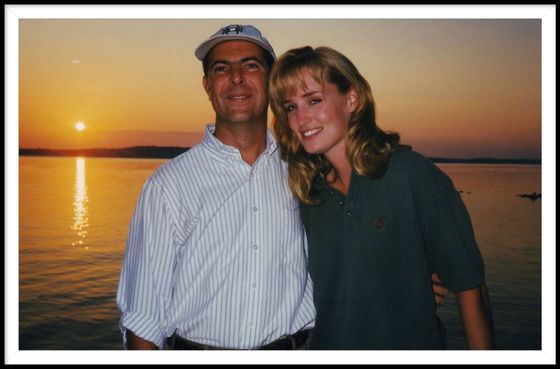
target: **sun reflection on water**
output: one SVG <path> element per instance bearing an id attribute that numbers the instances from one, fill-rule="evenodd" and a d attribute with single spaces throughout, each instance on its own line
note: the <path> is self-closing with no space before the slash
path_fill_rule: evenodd
<path id="1" fill-rule="evenodd" d="M 80 246 L 88 249 L 86 242 L 88 223 L 88 200 L 86 179 L 85 170 L 86 169 L 85 162 L 85 158 L 79 157 L 76 160 L 76 171 L 74 191 L 74 211 L 73 224 L 71 228 L 75 231 L 79 239 L 71 244 L 74 246 Z"/>

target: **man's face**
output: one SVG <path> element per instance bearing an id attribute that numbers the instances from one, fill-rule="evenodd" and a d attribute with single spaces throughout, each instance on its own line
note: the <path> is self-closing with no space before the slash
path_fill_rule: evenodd
<path id="1" fill-rule="evenodd" d="M 263 56 L 263 50 L 258 46 L 249 42 L 236 40 L 223 42 L 214 47 L 209 54 L 208 72 L 203 81 L 204 87 L 211 101 L 216 114 L 216 122 L 235 123 L 251 123 L 266 120 L 268 104 L 268 83 L 269 71 Z"/>

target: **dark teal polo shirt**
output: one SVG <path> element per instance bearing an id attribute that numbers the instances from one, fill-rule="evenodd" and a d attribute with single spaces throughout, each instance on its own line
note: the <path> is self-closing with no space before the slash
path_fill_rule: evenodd
<path id="1" fill-rule="evenodd" d="M 431 280 L 431 272 L 437 272 L 444 284 L 453 292 L 477 287 L 484 282 L 484 264 L 475 240 L 470 218 L 461 198 L 449 177 L 425 157 L 411 150 L 399 149 L 393 151 L 384 177 L 374 179 L 352 174 L 349 190 L 346 197 L 320 179 L 315 182 L 314 193 L 322 202 L 317 206 L 300 205 L 309 243 L 309 271 L 314 284 L 314 296 L 317 312 L 314 334 L 311 349 L 442 349 L 445 345 L 442 329 L 437 315 Z"/>

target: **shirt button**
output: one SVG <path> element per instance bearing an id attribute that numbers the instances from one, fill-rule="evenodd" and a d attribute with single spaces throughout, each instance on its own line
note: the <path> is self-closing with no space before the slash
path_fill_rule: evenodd
<path id="1" fill-rule="evenodd" d="M 252 287 L 255 288 L 256 288 L 257 284 L 258 283 L 252 283 Z"/>
<path id="2" fill-rule="evenodd" d="M 256 245 L 253 245 L 253 249 L 257 250 L 258 249 L 258 245 L 254 244 Z"/>
<path id="3" fill-rule="evenodd" d="M 254 212 L 257 212 L 258 210 L 257 206 L 256 208 L 255 206 L 253 209 Z"/>
<path id="4" fill-rule="evenodd" d="M 350 216 L 351 215 L 351 211 L 349 209 L 346 213 L 347 216 Z"/>
<path id="5" fill-rule="evenodd" d="M 343 201 L 340 201 L 337 203 L 341 206 L 343 206 L 344 202 L 343 204 Z"/>

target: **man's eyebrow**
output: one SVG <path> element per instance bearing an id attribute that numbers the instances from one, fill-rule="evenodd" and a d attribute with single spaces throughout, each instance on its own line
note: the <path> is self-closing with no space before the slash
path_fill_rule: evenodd
<path id="1" fill-rule="evenodd" d="M 264 65 L 264 62 L 262 60 L 255 56 L 249 56 L 251 57 L 246 57 L 241 59 L 241 63 L 244 63 L 250 61 L 254 61 L 262 65 Z"/>
<path id="2" fill-rule="evenodd" d="M 241 63 L 245 63 L 249 61 L 254 61 L 263 66 L 264 66 L 264 62 L 257 57 L 255 56 L 250 56 L 242 58 L 238 61 Z M 209 68 L 211 68 L 217 64 L 221 64 L 230 65 L 236 63 L 236 61 L 231 61 L 219 59 L 216 60 L 215 60 L 210 64 Z"/>
<path id="3" fill-rule="evenodd" d="M 210 69 L 217 64 L 227 64 L 225 65 L 231 64 L 226 60 L 220 60 L 219 59 L 212 61 L 212 62 L 209 66 Z"/>

